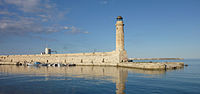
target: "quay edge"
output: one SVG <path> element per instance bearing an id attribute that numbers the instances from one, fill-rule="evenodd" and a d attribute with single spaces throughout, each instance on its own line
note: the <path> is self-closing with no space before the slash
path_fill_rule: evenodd
<path id="1" fill-rule="evenodd" d="M 122 63 L 116 63 L 118 64 L 114 63 L 73 63 L 76 64 L 78 66 L 106 66 L 121 67 L 125 67 L 138 69 L 153 70 L 159 70 L 174 69 L 179 69 L 184 67 L 184 62 L 168 62 L 164 63 L 162 62 L 158 63 L 160 62 L 152 63 L 142 63 L 128 62 L 124 62 Z M 16 65 L 20 62 L 0 62 L 0 65 Z M 20 63 L 20 65 L 25 65 L 25 63 Z M 43 64 L 45 64 L 44 62 Z"/>

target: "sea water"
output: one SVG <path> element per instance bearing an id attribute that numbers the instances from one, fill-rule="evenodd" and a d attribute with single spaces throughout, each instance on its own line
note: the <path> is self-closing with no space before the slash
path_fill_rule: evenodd
<path id="1" fill-rule="evenodd" d="M 129 68 L 115 67 L 89 66 L 60 67 L 42 67 L 24 66 L 4 65 L 0 65 L 0 94 L 116 94 L 152 94 L 150 93 L 157 94 L 200 94 L 200 60 L 190 59 L 184 61 L 184 63 L 190 65 L 181 69 L 173 70 L 162 71 L 150 70 L 145 70 Z"/>

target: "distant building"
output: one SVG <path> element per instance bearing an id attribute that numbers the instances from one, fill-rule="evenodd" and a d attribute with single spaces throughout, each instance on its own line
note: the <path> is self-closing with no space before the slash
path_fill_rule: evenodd
<path id="1" fill-rule="evenodd" d="M 49 48 L 45 48 L 45 54 L 51 54 L 51 49 Z"/>

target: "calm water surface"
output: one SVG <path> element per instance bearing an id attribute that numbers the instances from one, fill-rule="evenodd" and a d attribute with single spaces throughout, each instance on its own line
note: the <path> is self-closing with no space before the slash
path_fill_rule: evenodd
<path id="1" fill-rule="evenodd" d="M 32 67 L 16 66 L 0 65 L 0 94 L 116 94 L 132 94 L 137 93 L 147 94 L 152 93 L 156 94 L 160 93 L 165 94 L 200 94 L 200 60 L 184 60 L 184 63 L 190 65 L 182 69 L 165 71 L 157 71 L 143 70 L 128 68 L 107 67 L 93 66 L 87 66 L 65 67 Z"/>

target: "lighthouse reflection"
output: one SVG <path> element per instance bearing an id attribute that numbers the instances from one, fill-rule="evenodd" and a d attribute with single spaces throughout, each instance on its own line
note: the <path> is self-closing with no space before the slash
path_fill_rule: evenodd
<path id="1" fill-rule="evenodd" d="M 158 75 L 163 74 L 166 72 L 164 71 L 159 71 L 145 70 L 129 68 L 115 67 L 111 67 L 93 66 L 84 66 L 66 67 L 34 67 L 20 66 L 16 66 L 2 65 L 4 66 L 0 66 L 0 71 L 1 73 L 14 74 L 19 74 L 37 76 L 43 76 L 46 78 L 42 80 L 52 80 L 51 77 L 52 76 L 58 76 L 58 78 L 53 80 L 66 80 L 68 79 L 63 79 L 63 77 L 72 77 L 88 79 L 93 79 L 109 81 L 116 84 L 116 94 L 125 94 L 124 89 L 125 91 L 127 81 L 128 73 L 147 74 L 151 75 L 151 77 L 154 76 Z M 59 77 L 62 77 L 62 79 L 60 78 Z"/>

